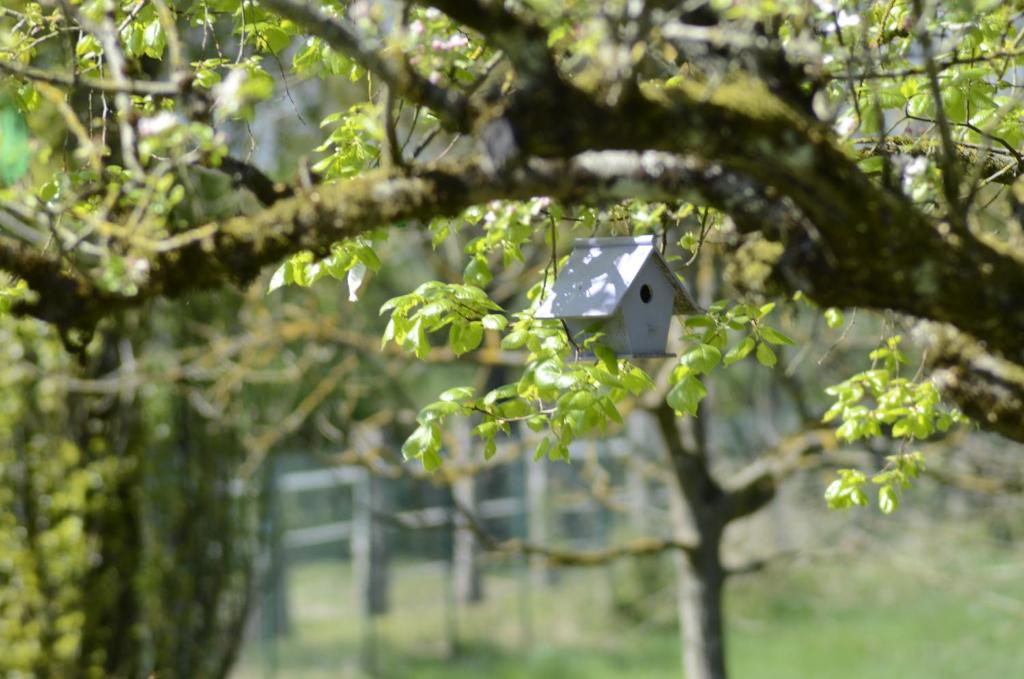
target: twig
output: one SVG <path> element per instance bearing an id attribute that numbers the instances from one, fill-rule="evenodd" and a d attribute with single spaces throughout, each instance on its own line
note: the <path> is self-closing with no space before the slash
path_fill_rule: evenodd
<path id="1" fill-rule="evenodd" d="M 175 97 L 183 90 L 179 84 L 161 81 L 149 81 L 124 78 L 119 81 L 101 79 L 89 77 L 77 77 L 71 74 L 59 73 L 0 59 L 0 70 L 20 78 L 67 87 L 80 87 L 105 93 L 119 93 L 146 96 Z"/>
<path id="2" fill-rule="evenodd" d="M 931 38 L 923 11 L 922 0 L 913 0 L 913 7 L 916 21 L 919 26 L 918 40 L 921 44 L 929 86 L 936 110 L 936 120 L 939 131 L 943 154 L 942 163 L 942 179 L 944 192 L 951 214 L 951 221 L 956 228 L 962 231 L 966 229 L 966 215 L 959 194 L 960 178 L 959 165 L 952 138 L 950 125 L 943 102 L 941 86 L 938 79 L 938 70 L 934 57 Z"/>
<path id="3" fill-rule="evenodd" d="M 470 126 L 469 106 L 466 98 L 459 92 L 434 85 L 416 71 L 404 58 L 386 55 L 381 46 L 359 35 L 355 28 L 342 18 L 329 15 L 313 5 L 293 0 L 264 0 L 264 6 L 293 21 L 324 40 L 333 48 L 346 54 L 369 71 L 379 76 L 398 93 L 414 102 L 432 109 L 446 126 L 462 131 L 468 131 Z"/>

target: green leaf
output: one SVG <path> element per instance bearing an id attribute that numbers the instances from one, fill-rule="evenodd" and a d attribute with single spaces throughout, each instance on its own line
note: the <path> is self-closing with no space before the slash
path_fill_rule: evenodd
<path id="1" fill-rule="evenodd" d="M 442 463 L 441 457 L 436 449 L 431 449 L 426 451 L 425 451 L 421 457 L 421 461 L 425 469 L 428 473 L 432 473 L 438 470 Z"/>
<path id="2" fill-rule="evenodd" d="M 758 343 L 756 351 L 756 357 L 759 362 L 766 367 L 771 368 L 775 366 L 777 362 L 777 357 L 773 350 L 766 343 Z"/>
<path id="3" fill-rule="evenodd" d="M 621 415 L 618 411 L 613 401 L 607 397 L 602 397 L 598 402 L 605 415 L 611 420 L 619 424 L 623 424 L 623 419 Z"/>
<path id="4" fill-rule="evenodd" d="M 863 473 L 852 469 L 839 469 L 838 473 L 839 477 L 828 486 L 825 493 L 825 498 L 830 508 L 837 509 L 848 508 L 854 506 L 865 506 L 869 502 L 862 488 L 867 479 Z"/>
<path id="5" fill-rule="evenodd" d="M 539 432 L 548 426 L 548 418 L 543 415 L 534 415 L 527 419 L 526 422 L 527 426 L 534 432 Z"/>
<path id="6" fill-rule="evenodd" d="M 436 421 L 440 422 L 449 416 L 462 411 L 462 407 L 456 403 L 448 401 L 437 401 L 423 408 L 418 415 L 417 420 L 420 424 L 425 424 Z"/>
<path id="7" fill-rule="evenodd" d="M 484 287 L 493 280 L 493 276 L 491 272 L 486 258 L 481 255 L 478 255 L 471 259 L 464 272 L 464 278 L 465 282 L 480 287 Z"/>
<path id="8" fill-rule="evenodd" d="M 507 335 L 502 339 L 500 344 L 502 349 L 516 349 L 522 347 L 526 342 L 528 338 L 528 334 L 526 330 L 520 329 L 512 332 Z"/>
<path id="9" fill-rule="evenodd" d="M 535 384 L 542 399 L 549 400 L 559 398 L 561 392 L 574 389 L 578 384 L 580 377 L 579 371 L 567 370 L 566 371 L 560 359 L 549 359 L 538 364 L 533 374 Z"/>
<path id="10" fill-rule="evenodd" d="M 267 24 L 260 27 L 259 36 L 265 43 L 268 49 L 274 54 L 278 54 L 288 47 L 290 43 L 291 37 L 283 30 L 279 27 Z"/>
<path id="11" fill-rule="evenodd" d="M 475 391 L 473 387 L 467 386 L 461 386 L 448 389 L 439 396 L 440 401 L 460 401 L 472 397 Z"/>
<path id="12" fill-rule="evenodd" d="M 795 343 L 793 339 L 773 328 L 765 325 L 760 327 L 760 334 L 763 339 L 770 343 L 778 345 L 794 345 Z"/>
<path id="13" fill-rule="evenodd" d="M 378 272 L 382 264 L 377 254 L 370 246 L 360 242 L 355 249 L 355 256 L 368 268 L 372 271 Z"/>
<path id="14" fill-rule="evenodd" d="M 515 419 L 522 418 L 533 412 L 533 409 L 525 399 L 517 397 L 503 402 L 497 408 L 497 413 L 501 418 L 508 419 Z"/>
<path id="15" fill-rule="evenodd" d="M 417 319 L 410 328 L 406 336 L 405 344 L 414 351 L 416 357 L 422 359 L 430 352 L 430 345 L 423 324 L 422 319 Z"/>
<path id="16" fill-rule="evenodd" d="M 429 452 L 439 450 L 441 441 L 440 429 L 436 422 L 431 422 L 417 427 L 412 434 L 403 444 L 401 451 L 405 459 L 412 459 L 421 458 Z"/>
<path id="17" fill-rule="evenodd" d="M 570 394 L 566 404 L 569 409 L 584 410 L 589 408 L 594 405 L 596 399 L 593 393 L 589 391 L 578 391 L 578 392 Z"/>
<path id="18" fill-rule="evenodd" d="M 692 373 L 696 374 L 707 373 L 718 364 L 722 356 L 720 350 L 714 346 L 702 343 L 692 349 L 683 355 L 680 359 L 680 364 L 688 368 Z"/>
<path id="19" fill-rule="evenodd" d="M 748 335 L 741 343 L 730 350 L 726 353 L 723 360 L 723 365 L 728 366 L 737 362 L 749 355 L 756 345 L 755 339 Z"/>
<path id="20" fill-rule="evenodd" d="M 537 461 L 545 457 L 551 447 L 552 443 L 551 439 L 548 437 L 544 437 L 537 446 L 533 456 L 533 460 Z"/>
<path id="21" fill-rule="evenodd" d="M 714 321 L 706 315 L 695 315 L 687 318 L 684 322 L 685 327 L 714 327 Z"/>
<path id="22" fill-rule="evenodd" d="M 483 325 L 479 322 L 475 321 L 467 324 L 452 324 L 449 334 L 449 342 L 454 353 L 459 356 L 475 349 L 480 345 L 483 337 Z"/>
<path id="23" fill-rule="evenodd" d="M 491 438 L 495 436 L 499 430 L 500 424 L 496 421 L 491 420 L 483 422 L 475 427 L 472 432 L 475 435 L 481 438 Z"/>
<path id="24" fill-rule="evenodd" d="M 158 18 L 153 18 L 143 31 L 143 50 L 146 55 L 156 59 L 161 58 L 166 44 L 166 38 L 162 26 Z"/>
<path id="25" fill-rule="evenodd" d="M 692 375 L 687 375 L 669 391 L 665 401 L 675 410 L 695 416 L 700 402 L 707 394 L 706 388 L 698 378 Z"/>
<path id="26" fill-rule="evenodd" d="M 879 490 L 878 500 L 880 511 L 884 514 L 890 514 L 898 508 L 899 501 L 895 490 L 892 485 L 883 485 Z"/>
<path id="27" fill-rule="evenodd" d="M 289 263 L 285 262 L 276 269 L 269 282 L 268 286 L 267 295 L 279 288 L 283 287 L 286 283 L 285 279 L 286 269 Z"/>
<path id="28" fill-rule="evenodd" d="M 485 329 L 499 331 L 504 330 L 507 326 L 508 320 L 505 316 L 498 314 L 487 314 L 480 320 Z"/>
<path id="29" fill-rule="evenodd" d="M 824 313 L 825 320 L 828 327 L 834 329 L 844 325 L 844 316 L 841 310 L 834 307 L 829 307 Z"/>
<path id="30" fill-rule="evenodd" d="M 597 343 L 591 346 L 595 354 L 607 370 L 609 372 L 613 374 L 618 374 L 619 370 L 618 362 L 616 354 L 611 348 L 599 343 Z"/>
<path id="31" fill-rule="evenodd" d="M 620 376 L 624 387 L 631 393 L 636 395 L 654 386 L 653 382 L 646 372 L 636 366 L 632 366 L 628 371 L 623 372 Z"/>

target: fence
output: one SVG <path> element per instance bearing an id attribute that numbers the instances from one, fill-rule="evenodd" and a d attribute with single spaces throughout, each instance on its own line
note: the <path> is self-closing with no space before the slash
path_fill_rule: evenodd
<path id="1" fill-rule="evenodd" d="M 261 567 L 264 577 L 264 593 L 257 616 L 265 647 L 273 648 L 273 638 L 289 634 L 288 565 L 319 549 L 346 547 L 352 570 L 354 613 L 363 631 L 359 657 L 362 668 L 373 674 L 379 639 L 374 619 L 392 606 L 390 592 L 395 568 L 437 569 L 444 579 L 444 645 L 452 652 L 460 645 L 455 623 L 456 607 L 479 601 L 485 594 L 480 545 L 461 508 L 500 538 L 520 538 L 534 544 L 561 545 L 580 549 L 606 547 L 614 528 L 608 504 L 623 506 L 630 532 L 658 532 L 657 506 L 666 504 L 664 493 L 653 490 L 641 466 L 622 464 L 636 443 L 621 438 L 582 443 L 572 449 L 573 464 L 534 463 L 518 449 L 530 443 L 512 440 L 500 446 L 496 456 L 514 460 L 475 478 L 468 476 L 439 491 L 427 482 L 412 485 L 372 474 L 362 467 L 338 467 L 279 471 L 274 474 L 271 520 L 275 528 Z M 287 505 L 302 507 L 305 498 L 330 496 L 333 516 L 307 525 L 295 525 L 295 517 L 317 512 L 283 511 Z M 523 589 L 545 586 L 552 578 L 543 558 L 520 559 Z M 589 491 L 595 480 L 584 476 L 599 459 L 602 473 L 612 475 L 615 489 L 600 502 Z M 395 540 L 396 532 L 408 529 L 430 531 L 429 549 L 409 548 L 407 540 Z M 532 612 L 520 610 L 522 640 L 529 642 Z M 410 497 L 429 495 L 434 501 L 409 508 Z M 266 674 L 274 675 L 277 661 L 268 657 Z M 449 451 L 457 460 L 460 452 Z"/>

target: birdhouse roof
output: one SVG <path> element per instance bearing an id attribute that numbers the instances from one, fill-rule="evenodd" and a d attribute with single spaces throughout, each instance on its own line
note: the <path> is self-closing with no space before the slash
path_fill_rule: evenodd
<path id="1" fill-rule="evenodd" d="M 623 298 L 648 260 L 652 260 L 674 288 L 673 314 L 698 313 L 699 308 L 681 281 L 668 267 L 655 245 L 653 236 L 581 239 L 576 240 L 566 265 L 558 273 L 557 280 L 537 310 L 536 318 L 608 317 L 615 314 Z"/>

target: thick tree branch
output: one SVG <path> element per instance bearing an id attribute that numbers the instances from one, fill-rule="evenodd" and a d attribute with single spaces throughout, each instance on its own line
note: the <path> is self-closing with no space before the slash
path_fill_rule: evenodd
<path id="1" fill-rule="evenodd" d="M 319 255 L 328 254 L 331 244 L 381 225 L 455 214 L 469 206 L 500 198 L 519 199 L 542 194 L 573 203 L 592 203 L 642 196 L 658 201 L 681 193 L 700 200 L 700 187 L 723 192 L 715 187 L 724 180 L 737 181 L 698 161 L 666 154 L 588 153 L 563 161 L 536 159 L 496 181 L 475 162 L 430 167 L 407 174 L 380 170 L 346 182 L 303 191 L 290 198 L 280 199 L 260 213 L 205 226 L 175 237 L 180 246 L 157 253 L 150 262 L 150 274 L 134 296 L 106 292 L 65 266 L 57 256 L 46 256 L 8 239 L 0 240 L 0 268 L 25 279 L 38 296 L 15 310 L 64 327 L 90 329 L 101 318 L 119 309 L 137 306 L 154 297 L 176 297 L 193 290 L 213 288 L 228 280 L 243 285 L 255 278 L 263 267 L 304 249 Z"/>
<path id="2" fill-rule="evenodd" d="M 706 517 L 694 517 L 699 525 L 703 520 L 718 521 L 722 518 L 716 510 L 718 504 L 726 499 L 724 491 L 711 474 L 708 459 L 698 451 L 692 450 L 685 446 L 678 430 L 679 420 L 672 408 L 662 401 L 653 411 L 663 439 L 668 449 L 670 459 L 678 484 L 690 507 L 696 512 L 707 513 Z"/>
<path id="3" fill-rule="evenodd" d="M 225 156 L 217 169 L 229 175 L 236 186 L 242 186 L 250 190 L 263 205 L 268 206 L 283 198 L 291 197 L 294 193 L 294 189 L 286 184 L 274 181 L 254 165 L 231 156 Z"/>
<path id="4" fill-rule="evenodd" d="M 1018 441 L 1024 441 L 1024 368 L 994 355 L 974 339 L 949 328 L 934 330 L 933 335 L 936 339 L 930 352 L 933 375 L 944 394 L 956 401 L 963 412 L 986 428 Z"/>

